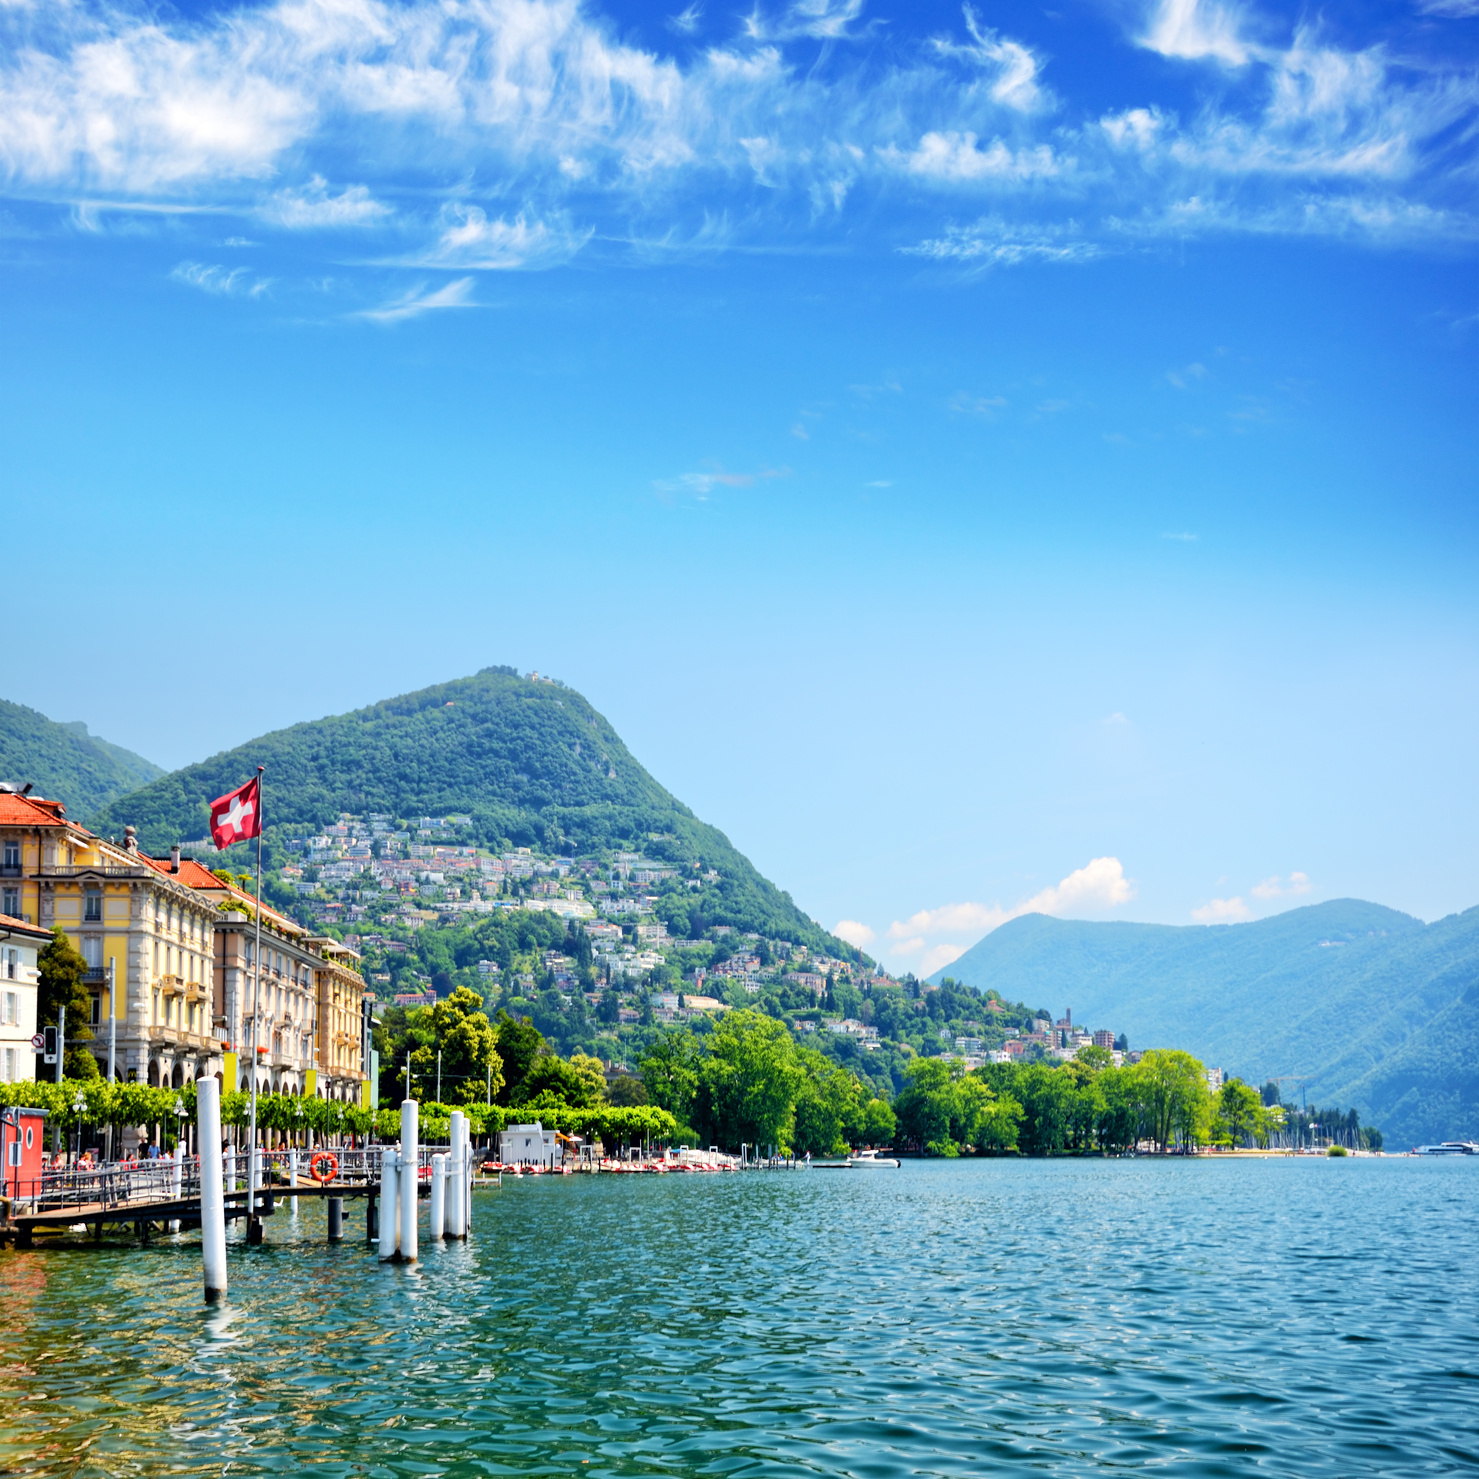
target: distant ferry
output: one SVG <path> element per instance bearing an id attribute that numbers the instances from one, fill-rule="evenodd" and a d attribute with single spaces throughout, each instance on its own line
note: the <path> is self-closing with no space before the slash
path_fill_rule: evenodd
<path id="1" fill-rule="evenodd" d="M 1449 1141 L 1434 1145 L 1418 1146 L 1414 1152 L 1419 1155 L 1434 1156 L 1479 1155 L 1479 1143 L 1468 1141 Z"/>

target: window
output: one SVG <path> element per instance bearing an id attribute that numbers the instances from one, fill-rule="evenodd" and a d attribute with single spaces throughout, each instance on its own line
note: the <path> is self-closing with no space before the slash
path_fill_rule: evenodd
<path id="1" fill-rule="evenodd" d="M 17 949 L 10 948 L 5 951 L 4 972 L 6 979 L 14 980 L 19 978 L 19 955 Z"/>
<path id="2" fill-rule="evenodd" d="M 94 936 L 83 937 L 81 944 L 81 953 L 87 967 L 91 970 L 97 970 L 102 968 L 102 940 Z"/>
<path id="3" fill-rule="evenodd" d="M 85 904 L 84 919 L 90 921 L 100 921 L 102 917 L 102 894 L 97 891 L 88 891 L 85 896 Z"/>
<path id="4" fill-rule="evenodd" d="M 15 841 L 6 841 L 4 845 L 4 852 L 3 859 L 5 868 L 19 868 L 21 864 L 20 849 L 19 843 Z"/>
<path id="5" fill-rule="evenodd" d="M 91 996 L 91 1023 L 95 1025 L 99 1024 L 101 1020 L 100 1012 L 101 1002 L 100 994 Z"/>
<path id="6" fill-rule="evenodd" d="M 14 1026 L 18 1024 L 18 993 L 7 991 L 0 1000 L 0 1025 Z"/>
<path id="7" fill-rule="evenodd" d="M 3 912 L 7 915 L 18 918 L 20 910 L 20 890 L 13 888 L 5 888 L 0 902 L 3 902 Z"/>

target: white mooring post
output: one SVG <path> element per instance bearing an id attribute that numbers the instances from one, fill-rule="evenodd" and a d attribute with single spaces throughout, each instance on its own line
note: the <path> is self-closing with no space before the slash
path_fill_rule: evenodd
<path id="1" fill-rule="evenodd" d="M 217 1300 L 227 1292 L 227 1278 L 224 1199 L 222 1176 L 220 1113 L 220 1084 L 209 1076 L 197 1083 L 197 1142 L 200 1148 L 200 1178 L 201 1224 L 205 1298 L 208 1302 Z"/>
<path id="2" fill-rule="evenodd" d="M 448 1154 L 434 1154 L 431 1161 L 431 1179 L 428 1235 L 429 1241 L 434 1243 L 443 1239 L 445 1235 L 445 1218 L 448 1184 Z"/>
<path id="3" fill-rule="evenodd" d="M 402 1262 L 416 1262 L 418 1254 L 418 1186 L 419 1174 L 418 1103 L 408 1098 L 401 1105 L 400 1175 L 400 1257 Z"/>
<path id="4" fill-rule="evenodd" d="M 224 1181 L 224 1190 L 233 1192 L 237 1189 L 236 1182 L 236 1153 L 234 1145 L 228 1145 L 223 1153 Z"/>
<path id="5" fill-rule="evenodd" d="M 298 1151 L 296 1145 L 290 1148 L 289 1155 L 289 1174 L 290 1184 L 296 1193 L 299 1173 L 298 1158 Z M 295 1218 L 299 1210 L 299 1199 L 295 1193 L 290 1199 L 290 1211 Z"/>
<path id="6" fill-rule="evenodd" d="M 399 1175 L 398 1154 L 395 1148 L 387 1146 L 382 1151 L 382 1171 L 379 1216 L 380 1237 L 379 1242 L 379 1257 L 382 1262 L 391 1261 L 395 1259 L 399 1238 Z"/>
<path id="7" fill-rule="evenodd" d="M 173 1156 L 172 1194 L 173 1200 L 177 1203 L 181 1200 L 183 1188 L 184 1145 L 182 1136 L 177 1143 Z M 168 1229 L 169 1233 L 178 1233 L 180 1229 L 180 1220 L 176 1218 L 168 1220 Z"/>
<path id="8" fill-rule="evenodd" d="M 449 1164 L 450 1174 L 446 1231 L 448 1237 L 461 1240 L 466 1234 L 466 1180 L 468 1161 L 466 1138 L 467 1122 L 464 1112 L 454 1111 L 450 1117 L 450 1143 Z"/>

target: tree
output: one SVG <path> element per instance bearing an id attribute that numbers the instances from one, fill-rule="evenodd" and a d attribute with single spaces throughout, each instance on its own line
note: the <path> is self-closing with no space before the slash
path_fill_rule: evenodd
<path id="1" fill-rule="evenodd" d="M 614 1107 L 631 1107 L 650 1104 L 650 1100 L 646 1086 L 641 1078 L 628 1074 L 621 1074 L 610 1082 L 607 1091 L 608 1102 Z"/>
<path id="2" fill-rule="evenodd" d="M 905 1070 L 908 1082 L 896 1099 L 893 1107 L 898 1126 L 907 1140 L 926 1152 L 941 1153 L 950 1139 L 951 1121 L 957 1108 L 954 1079 L 959 1072 L 958 1066 L 935 1057 L 915 1058 Z"/>
<path id="3" fill-rule="evenodd" d="M 869 1146 L 879 1147 L 891 1144 L 897 1131 L 897 1118 L 892 1108 L 882 1099 L 874 1097 L 863 1108 L 860 1127 L 862 1141 Z"/>
<path id="4" fill-rule="evenodd" d="M 512 1103 L 518 1107 L 543 1104 L 567 1106 L 573 1108 L 592 1108 L 605 1104 L 605 1078 L 599 1060 L 578 1052 L 569 1061 L 546 1051 L 535 1059 L 515 1091 Z"/>
<path id="5" fill-rule="evenodd" d="M 1134 1070 L 1144 1112 L 1146 1127 L 1158 1148 L 1164 1151 L 1179 1138 L 1183 1144 L 1194 1145 L 1202 1132 L 1211 1102 L 1202 1065 L 1185 1051 L 1152 1049 L 1146 1052 Z"/>
<path id="6" fill-rule="evenodd" d="M 416 1015 L 421 1045 L 412 1051 L 412 1071 L 424 1097 L 427 1087 L 435 1084 L 438 1069 L 437 1054 L 441 1055 L 442 1102 L 450 1104 L 484 1103 L 490 1086 L 496 1096 L 503 1084 L 503 1061 L 498 1052 L 494 1028 L 482 1008 L 482 997 L 468 987 L 459 987 L 433 1007 L 418 1009 Z"/>
<path id="7" fill-rule="evenodd" d="M 546 1048 L 544 1037 L 528 1020 L 512 1017 L 505 1009 L 501 1008 L 495 1021 L 496 1035 L 496 1049 L 502 1062 L 504 1082 L 502 1091 L 495 1095 L 495 1102 L 506 1106 L 512 1103 L 532 1065 Z"/>
<path id="8" fill-rule="evenodd" d="M 783 1023 L 750 1008 L 726 1013 L 707 1037 L 707 1052 L 699 1063 L 693 1107 L 693 1126 L 716 1143 L 734 1151 L 742 1144 L 790 1148 L 796 1099 L 806 1078 L 793 1039 Z"/>
<path id="9" fill-rule="evenodd" d="M 1259 1128 L 1263 1115 L 1263 1103 L 1259 1092 L 1234 1077 L 1224 1083 L 1218 1097 L 1218 1112 L 1221 1123 L 1233 1145 L 1245 1144 L 1253 1139 Z"/>
<path id="10" fill-rule="evenodd" d="M 682 1029 L 662 1032 L 641 1062 L 640 1069 L 650 1102 L 672 1113 L 681 1122 L 687 1122 L 691 1115 L 701 1054 L 692 1033 Z"/>
<path id="11" fill-rule="evenodd" d="M 38 975 L 37 1016 L 38 1027 L 57 1025 L 60 1009 L 65 1006 L 66 1016 L 64 1027 L 67 1043 L 89 1040 L 93 1035 L 90 1028 L 91 998 L 83 982 L 86 962 L 62 929 L 56 927 L 50 942 L 39 951 L 37 957 Z M 64 1061 L 64 1072 L 71 1076 L 70 1067 L 73 1061 L 70 1048 Z"/>

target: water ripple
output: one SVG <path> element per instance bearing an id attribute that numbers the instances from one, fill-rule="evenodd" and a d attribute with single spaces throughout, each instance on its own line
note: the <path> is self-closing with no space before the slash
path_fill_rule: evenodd
<path id="1" fill-rule="evenodd" d="M 1 1255 L 0 1474 L 20 1475 L 445 1476 L 525 1474 L 904 1477 L 1165 1470 L 1178 1476 L 1350 1476 L 1470 1472 L 1479 1462 L 1479 1310 L 1473 1282 L 1479 1166 L 1350 1160 L 1220 1163 L 1113 1162 L 912 1164 L 895 1173 L 529 1180 L 478 1195 L 472 1241 L 428 1249 L 415 1269 L 381 1267 L 363 1241 L 360 1204 L 349 1203 L 351 1243 L 327 1247 L 321 1207 L 273 1217 L 262 1249 L 230 1242 L 230 1301 L 203 1307 L 198 1243 L 187 1237 L 136 1247 L 54 1247 Z"/>

